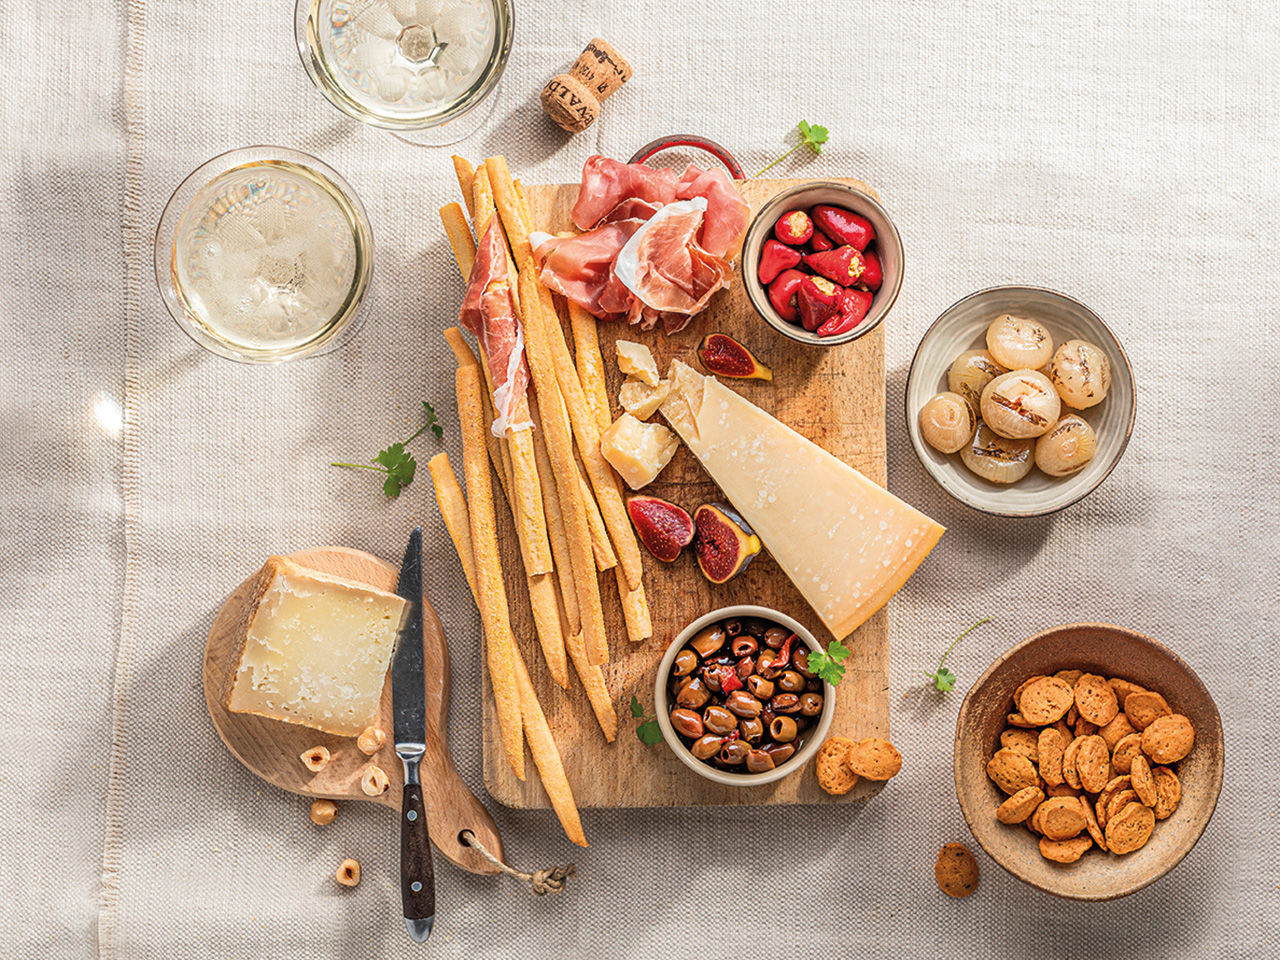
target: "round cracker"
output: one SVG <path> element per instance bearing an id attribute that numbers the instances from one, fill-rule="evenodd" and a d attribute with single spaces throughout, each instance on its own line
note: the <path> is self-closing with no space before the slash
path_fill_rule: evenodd
<path id="1" fill-rule="evenodd" d="M 1013 700 L 1015 705 L 1015 709 L 1021 711 L 1020 700 L 1023 692 L 1032 684 L 1038 681 L 1046 678 L 1045 675 L 1035 675 L 1023 681 L 1016 689 L 1013 695 Z"/>
<path id="2" fill-rule="evenodd" d="M 846 795 L 859 781 L 860 777 L 848 767 L 846 760 L 849 749 L 856 743 L 851 739 L 839 736 L 830 738 L 823 743 L 815 758 L 815 770 L 819 784 L 829 795 Z"/>
<path id="3" fill-rule="evenodd" d="M 1117 712 L 1116 716 L 1108 723 L 1100 728 L 1097 732 L 1106 741 L 1109 748 L 1113 751 L 1121 740 L 1130 735 L 1137 732 L 1124 712 Z"/>
<path id="4" fill-rule="evenodd" d="M 1006 799 L 997 809 L 996 814 L 997 818 L 1001 823 L 1010 824 L 1020 823 L 1028 819 L 1045 800 L 1045 794 L 1037 787 L 1026 787 Z"/>
<path id="5" fill-rule="evenodd" d="M 1037 743 L 1038 768 L 1040 775 L 1048 786 L 1058 786 L 1064 783 L 1062 768 L 1063 755 L 1070 739 L 1066 737 L 1055 727 L 1048 727 L 1041 731 Z"/>
<path id="6" fill-rule="evenodd" d="M 1029 786 L 1037 786 L 1038 778 L 1034 767 L 1029 760 L 1011 750 L 1002 748 L 995 753 L 986 765 L 987 774 L 1005 794 L 1012 795 Z"/>
<path id="7" fill-rule="evenodd" d="M 1099 793 L 1113 776 L 1110 760 L 1110 751 L 1101 736 L 1094 734 L 1079 738 L 1080 744 L 1076 751 L 1075 764 L 1081 788 L 1090 793 Z"/>
<path id="8" fill-rule="evenodd" d="M 1188 718 L 1178 713 L 1155 718 L 1142 732 L 1142 751 L 1155 763 L 1165 765 L 1177 762 L 1189 754 L 1194 745 L 1195 735 L 1194 729 Z"/>
<path id="9" fill-rule="evenodd" d="M 1128 854 L 1142 847 L 1150 837 L 1155 823 L 1155 816 L 1153 810 L 1139 802 L 1135 801 L 1129 803 L 1110 818 L 1104 835 L 1110 852 L 1120 855 Z"/>
<path id="10" fill-rule="evenodd" d="M 1142 731 L 1160 716 L 1170 715 L 1172 711 L 1162 695 L 1153 691 L 1143 691 L 1126 695 L 1124 702 L 1124 711 L 1136 730 Z"/>
<path id="11" fill-rule="evenodd" d="M 1155 808 L 1158 797 L 1156 785 L 1149 762 L 1144 755 L 1138 754 L 1133 760 L 1130 772 L 1132 787 L 1141 802 L 1146 805 Z"/>
<path id="12" fill-rule="evenodd" d="M 1079 717 L 1072 726 L 1075 736 L 1080 737 L 1095 735 L 1099 729 L 1097 725 L 1087 720 L 1083 717 Z"/>
<path id="13" fill-rule="evenodd" d="M 1039 848 L 1042 855 L 1047 859 L 1065 864 L 1077 861 L 1092 845 L 1092 838 L 1086 834 L 1061 841 L 1055 841 L 1043 836 L 1039 842 Z"/>
<path id="14" fill-rule="evenodd" d="M 968 847 L 960 843 L 948 843 L 941 848 L 935 866 L 935 876 L 939 889 L 945 894 L 954 898 L 963 898 L 973 893 L 979 881 L 979 869 L 976 859 Z"/>
<path id="15" fill-rule="evenodd" d="M 1038 744 L 1038 738 L 1035 730 L 1013 727 L 1001 732 L 1000 743 L 1003 748 L 1010 749 L 1024 756 L 1033 763 L 1039 763 Z"/>
<path id="16" fill-rule="evenodd" d="M 1056 672 L 1053 676 L 1063 680 L 1070 686 L 1074 687 L 1075 683 L 1084 672 L 1078 669 L 1064 669 Z"/>
<path id="17" fill-rule="evenodd" d="M 1125 679 L 1117 678 L 1109 678 L 1108 682 L 1114 689 L 1122 709 L 1125 700 L 1127 696 L 1133 693 L 1146 692 L 1144 687 Z"/>
<path id="18" fill-rule="evenodd" d="M 1159 766 L 1152 769 L 1152 775 L 1156 786 L 1157 800 L 1155 807 L 1155 815 L 1158 820 L 1166 819 L 1175 812 L 1180 802 L 1182 791 L 1180 781 L 1175 772 L 1164 766 Z"/>
<path id="19" fill-rule="evenodd" d="M 1082 789 L 1076 765 L 1076 758 L 1082 738 L 1075 738 L 1069 743 L 1064 752 L 1062 770 L 1065 782 L 1076 789 Z"/>
<path id="20" fill-rule="evenodd" d="M 1096 816 L 1094 808 L 1087 798 L 1079 797 L 1079 801 L 1086 823 L 1086 829 L 1093 840 L 1104 852 L 1107 848 L 1104 834 Z"/>
<path id="21" fill-rule="evenodd" d="M 889 740 L 878 738 L 865 738 L 858 741 L 849 749 L 846 762 L 849 767 L 857 776 L 876 781 L 886 781 L 897 775 L 902 766 L 902 758 L 900 753 Z"/>
<path id="22" fill-rule="evenodd" d="M 1112 755 L 1112 766 L 1117 774 L 1129 774 L 1133 759 L 1142 753 L 1142 741 L 1140 733 L 1135 732 L 1124 737 L 1115 745 Z"/>
<path id="23" fill-rule="evenodd" d="M 1021 728 L 1035 728 L 1037 725 L 1029 720 L 1019 712 L 1015 712 L 1007 715 L 1007 723 L 1011 726 Z"/>
<path id="24" fill-rule="evenodd" d="M 1064 782 L 1057 785 L 1047 785 L 1045 789 L 1046 796 L 1051 797 L 1059 797 L 1063 796 L 1076 797 L 1080 797 L 1082 793 L 1081 789 L 1075 788 Z"/>
<path id="25" fill-rule="evenodd" d="M 1073 691 L 1076 706 L 1080 716 L 1099 727 L 1109 723 L 1119 711 L 1119 704 L 1115 690 L 1103 676 L 1084 672 L 1074 684 Z"/>
<path id="26" fill-rule="evenodd" d="M 1113 778 L 1104 788 L 1097 798 L 1095 808 L 1100 825 L 1105 827 L 1107 810 L 1107 805 L 1118 790 L 1131 788 L 1131 777 L 1126 774 Z"/>
<path id="27" fill-rule="evenodd" d="M 1087 821 L 1081 809 L 1079 799 L 1070 797 L 1049 798 L 1043 802 L 1038 823 L 1047 839 L 1061 841 L 1076 836 L 1086 829 Z"/>
<path id="28" fill-rule="evenodd" d="M 1141 802 L 1131 785 L 1116 792 L 1108 802 L 1106 808 L 1107 822 L 1114 818 L 1128 803 Z"/>
<path id="29" fill-rule="evenodd" d="M 1073 689 L 1062 680 L 1055 677 L 1041 677 L 1034 680 L 1023 688 L 1018 703 L 1020 713 L 1029 721 L 1039 726 L 1049 725 L 1065 715 L 1074 701 Z"/>

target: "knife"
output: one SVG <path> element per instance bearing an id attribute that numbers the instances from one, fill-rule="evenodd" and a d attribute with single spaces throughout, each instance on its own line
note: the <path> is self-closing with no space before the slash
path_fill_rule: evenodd
<path id="1" fill-rule="evenodd" d="M 403 914 L 409 935 L 416 942 L 424 942 L 430 935 L 435 920 L 435 894 L 431 849 L 418 767 L 426 749 L 426 705 L 424 659 L 421 527 L 412 530 L 401 568 L 396 592 L 408 603 L 391 668 L 395 751 L 404 766 L 404 786 L 401 823 L 401 879 Z"/>

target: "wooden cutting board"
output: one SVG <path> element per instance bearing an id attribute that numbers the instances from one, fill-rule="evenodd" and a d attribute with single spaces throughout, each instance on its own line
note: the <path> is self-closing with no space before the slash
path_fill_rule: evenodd
<path id="1" fill-rule="evenodd" d="M 579 807 L 631 807 L 739 804 L 794 804 L 867 798 L 881 786 L 865 781 L 843 799 L 822 792 L 810 770 L 762 787 L 734 788 L 714 784 L 684 767 L 663 743 L 649 748 L 636 737 L 629 707 L 634 694 L 651 714 L 656 665 L 675 634 L 701 614 L 729 604 L 755 603 L 781 610 L 808 626 L 825 647 L 832 637 L 766 550 L 732 581 L 716 586 L 704 579 L 690 550 L 669 566 L 644 553 L 644 579 L 655 630 L 654 637 L 639 646 L 628 642 L 612 570 L 600 576 L 601 590 L 612 655 L 604 670 L 619 716 L 617 742 L 607 745 L 571 669 L 571 689 L 565 693 L 549 677 L 537 643 L 515 532 L 508 509 L 500 509 L 498 529 L 514 631 L 560 750 Z M 725 332 L 747 345 L 774 373 L 774 381 L 726 381 L 745 397 L 883 486 L 886 480 L 884 343 L 882 327 L 851 343 L 821 350 L 794 342 L 773 331 L 753 310 L 737 275 L 729 290 L 718 293 L 707 310 L 676 336 L 615 323 L 600 323 L 599 335 L 615 417 L 622 411 L 615 400 L 623 378 L 617 368 L 614 341 L 624 339 L 648 344 L 663 372 L 676 357 L 701 370 L 694 351 L 706 332 Z M 882 609 L 846 640 L 853 652 L 838 691 L 832 736 L 889 736 L 887 619 Z M 495 800 L 515 808 L 547 808 L 550 804 L 536 774 L 518 782 L 504 760 L 486 672 L 484 708 L 485 783 Z M 647 492 L 680 504 L 691 512 L 700 504 L 725 499 L 684 445 Z M 579 185 L 526 186 L 538 229 L 554 232 L 573 229 L 569 216 Z M 740 186 L 754 213 L 776 193 L 802 180 L 751 180 Z M 862 182 L 844 178 L 844 182 L 875 195 Z"/>

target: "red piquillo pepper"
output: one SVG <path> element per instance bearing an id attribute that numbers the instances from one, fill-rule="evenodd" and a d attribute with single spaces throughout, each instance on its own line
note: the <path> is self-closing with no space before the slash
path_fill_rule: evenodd
<path id="1" fill-rule="evenodd" d="M 883 270 L 881 261 L 876 251 L 863 251 L 864 267 L 859 282 L 873 291 L 877 291 L 881 286 L 883 278 Z"/>
<path id="2" fill-rule="evenodd" d="M 816 330 L 819 337 L 837 336 L 852 330 L 865 318 L 872 304 L 873 296 L 871 292 L 857 289 L 843 290 L 839 312 Z"/>
<path id="3" fill-rule="evenodd" d="M 796 269 L 786 269 L 768 286 L 768 293 L 771 305 L 784 320 L 794 323 L 799 319 L 798 288 L 808 275 Z"/>
<path id="4" fill-rule="evenodd" d="M 813 208 L 813 221 L 830 239 L 839 244 L 848 244 L 861 251 L 865 250 L 868 244 L 875 239 L 875 231 L 869 220 L 844 208 L 827 205 L 818 205 Z"/>
<path id="5" fill-rule="evenodd" d="M 864 272 L 864 257 L 857 249 L 850 245 L 843 245 L 833 250 L 809 254 L 804 257 L 804 263 L 818 274 L 842 286 L 848 287 L 858 281 Z"/>
<path id="6" fill-rule="evenodd" d="M 783 271 L 796 266 L 801 262 L 802 254 L 800 250 L 771 238 L 764 242 L 758 270 L 758 278 L 761 284 L 767 285 L 773 282 Z"/>
<path id="7" fill-rule="evenodd" d="M 793 210 L 782 214 L 775 226 L 775 235 L 778 240 L 786 244 L 797 246 L 809 240 L 814 231 L 814 224 L 807 213 L 802 210 Z"/>
<path id="8" fill-rule="evenodd" d="M 806 330 L 813 332 L 839 314 L 842 289 L 824 277 L 806 276 L 799 286 L 797 297 L 801 322 Z"/>
<path id="9" fill-rule="evenodd" d="M 815 230 L 809 242 L 810 249 L 814 252 L 820 252 L 834 249 L 836 245 L 832 241 L 829 237 L 815 226 Z"/>

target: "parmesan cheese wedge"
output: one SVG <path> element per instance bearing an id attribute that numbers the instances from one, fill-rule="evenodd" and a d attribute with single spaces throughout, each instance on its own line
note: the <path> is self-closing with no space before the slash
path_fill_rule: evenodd
<path id="1" fill-rule="evenodd" d="M 944 528 L 716 380 L 674 360 L 670 373 L 671 391 L 660 410 L 836 638 L 844 639 L 892 597 L 934 547 Z"/>
<path id="2" fill-rule="evenodd" d="M 344 736 L 357 737 L 375 718 L 406 605 L 400 596 L 307 569 L 281 557 L 270 557 L 258 577 L 255 596 L 248 613 L 245 637 L 227 706 L 230 711 L 260 715 Z"/>

